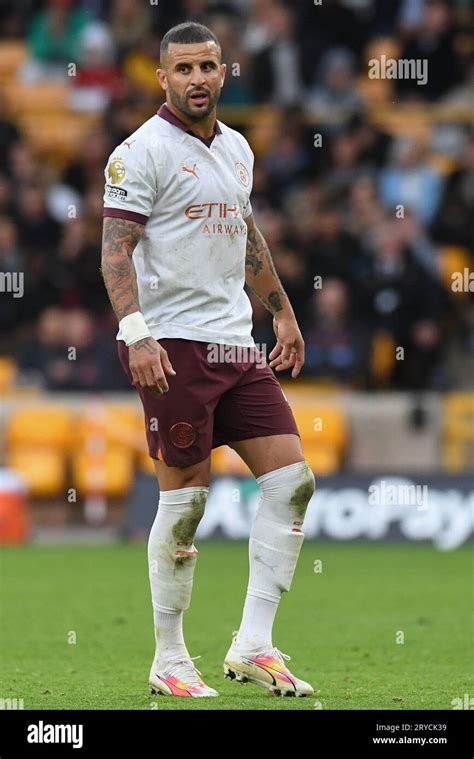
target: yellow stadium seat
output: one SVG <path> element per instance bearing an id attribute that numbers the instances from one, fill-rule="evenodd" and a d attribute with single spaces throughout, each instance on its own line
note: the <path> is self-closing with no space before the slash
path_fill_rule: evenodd
<path id="1" fill-rule="evenodd" d="M 341 462 L 338 450 L 335 446 L 327 443 L 312 443 L 303 445 L 305 458 L 315 475 L 318 476 L 330 475 L 338 472 L 341 466 Z"/>
<path id="2" fill-rule="evenodd" d="M 303 443 L 313 443 L 329 442 L 341 451 L 346 447 L 348 435 L 346 418 L 343 410 L 333 405 L 317 404 L 301 406 L 294 404 L 293 410 L 298 427 Z"/>
<path id="3" fill-rule="evenodd" d="M 68 97 L 69 89 L 67 85 L 60 83 L 48 83 L 46 82 L 27 85 L 15 81 L 9 83 L 5 88 L 5 93 L 10 106 L 16 114 L 45 114 L 47 117 L 52 115 L 63 114 L 68 110 Z"/>
<path id="4" fill-rule="evenodd" d="M 140 455 L 138 459 L 138 466 L 141 471 L 147 474 L 156 475 L 155 468 L 153 461 L 154 461 L 147 452 Z"/>
<path id="5" fill-rule="evenodd" d="M 220 446 L 220 447 L 213 449 L 211 453 L 211 473 L 214 475 L 219 475 L 226 474 L 226 467 L 227 457 L 225 451 L 225 446 Z"/>
<path id="6" fill-rule="evenodd" d="M 463 274 L 465 268 L 472 269 L 472 262 L 468 250 L 462 247 L 452 246 L 445 246 L 440 250 L 439 267 L 442 281 L 445 287 L 456 296 L 461 297 L 467 297 L 468 291 L 453 289 L 453 274 Z"/>
<path id="7" fill-rule="evenodd" d="M 63 453 L 59 450 L 46 449 L 41 446 L 14 446 L 7 452 L 6 459 L 7 466 L 20 474 L 24 479 L 32 496 L 37 497 L 48 497 L 59 496 L 65 492 L 65 461 Z"/>
<path id="8" fill-rule="evenodd" d="M 143 414 L 133 406 L 126 405 L 100 403 L 93 403 L 83 409 L 79 416 L 77 428 L 79 441 L 83 447 L 96 439 L 103 440 L 105 445 L 111 445 L 115 448 L 122 448 L 129 449 L 138 455 L 147 451 L 146 440 L 143 425 Z"/>
<path id="9" fill-rule="evenodd" d="M 23 42 L 10 40 L 0 42 L 0 78 L 5 79 L 14 77 L 18 68 L 27 57 L 27 50 L 26 46 Z"/>
<path id="10" fill-rule="evenodd" d="M 331 474 L 341 468 L 348 443 L 348 426 L 345 412 L 339 407 L 330 404 L 294 405 L 293 410 L 300 434 L 304 453 L 314 472 L 318 474 Z"/>
<path id="11" fill-rule="evenodd" d="M 9 392 L 13 389 L 16 375 L 16 364 L 14 360 L 7 356 L 0 356 L 0 393 L 4 394 Z"/>
<path id="12" fill-rule="evenodd" d="M 447 394 L 443 401 L 443 437 L 442 441 L 443 457 L 443 462 L 446 469 L 451 472 L 460 472 L 464 470 L 471 470 L 474 466 L 474 392 L 456 392 Z"/>
<path id="13" fill-rule="evenodd" d="M 119 449 L 110 448 L 102 454 L 92 453 L 82 450 L 72 456 L 73 485 L 80 495 L 100 494 L 109 497 L 123 497 L 129 491 L 133 481 L 133 459 L 131 453 L 123 448 Z"/>
<path id="14" fill-rule="evenodd" d="M 371 372 L 373 377 L 379 383 L 384 383 L 388 381 L 393 369 L 395 361 L 395 343 L 390 333 L 383 331 L 379 331 L 374 336 L 372 340 L 370 363 Z"/>
<path id="15" fill-rule="evenodd" d="M 55 166 L 61 166 L 67 161 L 80 154 L 86 132 L 97 124 L 97 117 L 93 114 L 87 114 L 67 112 L 66 114 L 25 112 L 20 115 L 19 126 L 26 138 L 34 149 Z"/>
<path id="16" fill-rule="evenodd" d="M 73 416 L 69 409 L 61 406 L 44 404 L 36 406 L 23 406 L 12 411 L 6 422 L 6 436 L 7 448 L 20 445 L 38 446 L 38 450 L 42 448 L 54 447 L 63 451 L 69 449 L 75 438 Z"/>

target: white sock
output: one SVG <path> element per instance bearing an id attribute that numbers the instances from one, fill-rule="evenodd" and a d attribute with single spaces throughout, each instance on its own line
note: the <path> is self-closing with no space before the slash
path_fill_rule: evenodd
<path id="1" fill-rule="evenodd" d="M 238 650 L 259 653 L 272 648 L 272 627 L 282 593 L 289 591 L 304 537 L 302 526 L 307 507 L 314 490 L 314 475 L 305 460 L 273 471 L 256 479 L 261 489 L 260 503 L 253 522 L 249 542 L 249 561 L 250 569 L 247 593 L 241 625 L 235 644 Z"/>
<path id="2" fill-rule="evenodd" d="M 183 633 L 183 611 L 171 613 L 154 609 L 154 617 L 156 646 L 155 659 L 159 667 L 170 661 L 189 658 L 189 654 L 185 644 Z"/>
<path id="3" fill-rule="evenodd" d="M 149 575 L 153 609 L 156 645 L 155 660 L 161 664 L 174 658 L 189 657 L 183 638 L 183 612 L 189 607 L 192 589 L 194 571 L 197 558 L 197 551 L 194 545 L 194 537 L 199 522 L 203 515 L 208 491 L 208 487 L 189 487 L 175 490 L 161 491 L 157 513 L 148 539 L 148 555 Z"/>
<path id="4" fill-rule="evenodd" d="M 235 647 L 240 651 L 245 652 L 262 653 L 273 648 L 272 639 L 272 629 L 276 613 L 279 603 L 247 593 L 240 627 Z"/>

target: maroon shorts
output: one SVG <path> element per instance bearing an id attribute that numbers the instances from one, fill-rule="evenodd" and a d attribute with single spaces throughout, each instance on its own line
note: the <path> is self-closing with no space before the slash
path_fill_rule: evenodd
<path id="1" fill-rule="evenodd" d="M 264 436 L 284 434 L 299 434 L 291 409 L 270 367 L 262 362 L 256 349 L 242 357 L 254 359 L 244 362 L 226 362 L 224 353 L 219 353 L 220 362 L 209 360 L 208 343 L 184 339 L 164 338 L 159 341 L 167 353 L 177 376 L 166 376 L 170 391 L 160 396 L 145 388 L 137 387 L 143 405 L 149 453 L 152 458 L 165 461 L 168 466 L 188 466 L 204 460 L 209 456 L 211 449 L 230 442 Z M 133 385 L 128 359 L 128 348 L 123 341 L 118 340 L 118 353 L 122 365 Z M 228 346 L 218 346 L 221 352 Z"/>

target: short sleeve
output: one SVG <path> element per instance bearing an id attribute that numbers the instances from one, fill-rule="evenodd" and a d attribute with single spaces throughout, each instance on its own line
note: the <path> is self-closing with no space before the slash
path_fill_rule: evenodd
<path id="1" fill-rule="evenodd" d="M 250 199 L 250 197 L 244 205 L 243 204 L 242 213 L 242 217 L 245 219 L 249 217 L 252 213 L 252 208 L 251 204 Z"/>
<path id="2" fill-rule="evenodd" d="M 117 147 L 110 156 L 104 171 L 105 179 L 103 216 L 113 216 L 145 224 L 152 211 L 155 201 L 157 192 L 155 170 L 151 159 L 144 148 L 137 141 L 130 140 Z"/>
<path id="3" fill-rule="evenodd" d="M 242 209 L 242 216 L 244 219 L 249 217 L 252 213 L 252 207 L 250 197 L 252 191 L 253 183 L 254 154 L 247 140 L 242 136 L 246 152 L 246 159 L 245 174 L 248 192 L 248 198 Z"/>

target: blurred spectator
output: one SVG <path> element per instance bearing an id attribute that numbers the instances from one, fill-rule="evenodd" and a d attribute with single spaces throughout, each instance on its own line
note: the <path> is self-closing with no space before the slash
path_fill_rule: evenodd
<path id="1" fill-rule="evenodd" d="M 277 194 L 286 191 L 284 190 L 302 178 L 305 172 L 309 159 L 309 153 L 302 140 L 298 138 L 298 134 L 285 130 L 278 137 L 274 145 L 265 155 L 262 162 L 270 181 L 273 185 Z"/>
<path id="2" fill-rule="evenodd" d="M 254 0 L 249 5 L 245 29 L 242 40 L 243 49 L 252 55 L 259 54 L 269 47 L 272 41 L 271 29 L 268 23 L 268 17 L 277 3 L 277 0 Z"/>
<path id="3" fill-rule="evenodd" d="M 458 245 L 468 248 L 474 256 L 474 132 L 472 132 L 467 140 L 460 166 L 451 173 L 446 183 L 438 212 L 433 222 L 432 233 L 437 242 L 447 245 Z"/>
<path id="4" fill-rule="evenodd" d="M 11 121 L 2 120 L 0 122 L 0 171 L 6 171 L 8 166 L 7 158 L 13 145 L 20 140 L 20 133 L 18 129 Z"/>
<path id="5" fill-rule="evenodd" d="M 106 132 L 103 128 L 98 128 L 86 133 L 83 140 L 79 154 L 76 160 L 67 166 L 62 176 L 62 182 L 75 190 L 83 196 L 89 186 L 93 184 L 99 184 L 103 182 L 104 173 L 104 168 L 109 154 L 114 147 L 111 143 Z"/>
<path id="6" fill-rule="evenodd" d="M 18 199 L 15 216 L 20 232 L 20 238 L 21 244 L 26 253 L 54 255 L 60 235 L 60 225 L 49 215 L 46 205 L 46 198 L 44 189 L 37 184 L 24 187 Z"/>
<path id="7" fill-rule="evenodd" d="M 282 106 L 292 105 L 300 101 L 303 86 L 300 65 L 300 56 L 301 52 L 295 37 L 294 18 L 289 10 L 285 6 L 278 4 L 272 4 L 267 10 L 266 23 L 269 34 L 268 44 L 259 52 L 253 56 L 251 81 L 253 85 L 255 98 L 260 101 L 275 103 Z"/>
<path id="8" fill-rule="evenodd" d="M 121 71 L 114 61 L 115 55 L 112 38 L 106 25 L 96 22 L 84 28 L 80 35 L 78 47 L 78 70 L 76 76 L 72 79 L 75 89 L 71 94 L 70 101 L 71 106 L 79 110 L 92 111 L 101 111 L 105 109 L 111 100 L 121 94 L 123 87 Z"/>
<path id="9" fill-rule="evenodd" d="M 442 190 L 442 180 L 440 174 L 429 165 L 428 158 L 426 140 L 423 138 L 406 137 L 397 139 L 394 146 L 392 156 L 392 163 L 380 172 L 380 191 L 382 201 L 394 215 L 398 205 L 402 205 L 415 212 L 424 223 L 429 224 L 434 217 L 438 209 Z"/>
<path id="10" fill-rule="evenodd" d="M 35 155 L 31 147 L 25 139 L 19 139 L 11 145 L 7 158 L 7 173 L 11 178 L 14 191 L 20 191 L 22 187 L 38 181 L 38 177 L 42 174 L 44 168 Z"/>
<path id="11" fill-rule="evenodd" d="M 328 278 L 339 278 L 349 284 L 353 279 L 353 274 L 358 273 L 362 254 L 358 240 L 350 233 L 344 229 L 341 213 L 334 202 L 326 201 L 319 209 L 316 234 L 311 241 L 311 246 L 307 251 L 313 277 L 317 276 L 322 278 L 323 282 Z"/>
<path id="12" fill-rule="evenodd" d="M 32 82 L 47 78 L 55 78 L 64 79 L 67 74 L 67 63 L 78 61 L 79 51 L 79 45 L 81 33 L 89 21 L 87 13 L 72 0 L 49 0 L 45 9 L 35 12 L 28 31 L 27 41 L 32 58 L 25 64 L 22 74 L 23 81 Z"/>
<path id="13" fill-rule="evenodd" d="M 129 383 L 123 381 L 119 368 L 117 357 L 113 354 L 109 338 L 105 341 L 97 332 L 92 318 L 85 310 L 77 309 L 67 311 L 59 309 L 47 309 L 40 318 L 35 337 L 31 340 L 19 345 L 17 351 L 17 360 L 22 378 L 41 384 L 47 390 L 82 391 L 124 389 L 129 387 Z"/>
<path id="14" fill-rule="evenodd" d="M 370 271 L 354 290 L 357 300 L 357 312 L 374 331 L 383 330 L 391 335 L 396 346 L 404 348 L 404 359 L 395 362 L 395 375 L 393 380 L 400 389 L 419 389 L 430 384 L 431 374 L 440 355 L 441 337 L 441 321 L 446 304 L 446 299 L 440 285 L 415 260 L 398 232 L 397 221 L 389 220 L 374 230 L 371 247 L 372 258 Z"/>
<path id="15" fill-rule="evenodd" d="M 288 246 L 275 247 L 274 250 L 273 258 L 285 291 L 288 295 L 293 306 L 298 320 L 301 320 L 305 311 L 307 303 L 313 291 L 313 285 L 306 259 L 298 254 L 295 250 Z"/>
<path id="16" fill-rule="evenodd" d="M 326 53 L 322 59 L 314 85 L 307 93 L 307 107 L 316 111 L 328 112 L 334 117 L 345 118 L 362 109 L 363 102 L 355 87 L 355 69 L 353 56 L 350 51 L 343 48 L 334 48 Z"/>
<path id="17" fill-rule="evenodd" d="M 0 273 L 24 273 L 24 259 L 18 246 L 17 231 L 15 226 L 11 219 L 6 216 L 0 216 Z M 15 343 L 16 333 L 20 320 L 22 300 L 20 297 L 14 297 L 14 292 L 1 292 L 0 303 L 0 353 L 10 353 Z"/>
<path id="18" fill-rule="evenodd" d="M 16 226 L 12 220 L 6 216 L 0 216 L 0 270 L 3 272 L 10 272 L 24 270 L 24 259 L 20 251 L 18 244 L 18 238 Z"/>
<path id="19" fill-rule="evenodd" d="M 331 164 L 324 179 L 324 185 L 326 192 L 334 196 L 348 193 L 350 187 L 360 174 L 364 167 L 360 165 L 358 159 L 360 147 L 356 136 L 348 129 L 344 129 L 333 136 L 330 143 L 330 150 Z"/>
<path id="20" fill-rule="evenodd" d="M 3 174 L 0 174 L 0 216 L 6 215 L 7 216 L 13 214 L 13 201 L 11 187 L 10 183 L 7 176 Z"/>
<path id="21" fill-rule="evenodd" d="M 70 222 L 64 226 L 63 236 L 59 246 L 58 262 L 61 273 L 61 304 L 68 308 L 81 306 L 97 316 L 101 315 L 108 311 L 109 302 L 100 271 L 100 247 L 90 243 L 87 222 L 81 218 Z"/>
<path id="22" fill-rule="evenodd" d="M 417 30 L 415 36 L 407 41 L 401 53 L 401 58 L 411 60 L 427 60 L 428 82 L 421 87 L 414 78 L 398 79 L 397 84 L 399 93 L 404 96 L 410 95 L 419 98 L 434 100 L 445 94 L 451 88 L 459 83 L 462 78 L 462 73 L 459 67 L 454 45 L 454 23 L 452 6 L 448 0 L 426 0 L 421 24 Z"/>
<path id="23" fill-rule="evenodd" d="M 64 312 L 57 307 L 48 307 L 40 314 L 34 337 L 20 342 L 15 346 L 15 355 L 22 380 L 26 383 L 48 387 L 53 378 L 58 372 L 57 365 L 64 357 L 63 343 L 64 327 Z"/>
<path id="24" fill-rule="evenodd" d="M 325 380 L 332 380 L 353 386 L 363 383 L 364 366 L 366 365 L 369 347 L 368 336 L 362 326 L 357 324 L 351 312 L 348 287 L 341 279 L 329 278 L 324 281 L 322 288 L 314 292 L 304 326 L 305 344 L 305 365 L 302 373 L 303 377 L 308 375 Z"/>
<path id="25" fill-rule="evenodd" d="M 164 93 L 156 76 L 159 60 L 160 39 L 152 32 L 148 33 L 140 47 L 133 48 L 127 52 L 123 64 L 123 71 L 127 78 L 132 88 L 139 91 L 150 98 L 163 97 Z"/>
<path id="26" fill-rule="evenodd" d="M 365 173 L 357 177 L 351 185 L 349 193 L 349 202 L 346 217 L 346 228 L 363 244 L 367 243 L 367 238 L 375 227 L 383 221 L 385 214 L 377 195 L 376 177 L 371 174 Z"/>
<path id="27" fill-rule="evenodd" d="M 130 51 L 136 48 L 141 48 L 148 36 L 150 30 L 151 20 L 150 16 L 151 10 L 150 5 L 139 0 L 113 0 L 111 7 L 111 12 L 109 24 L 114 46 L 117 51 L 120 61 Z"/>
<path id="28" fill-rule="evenodd" d="M 239 45 L 239 26 L 235 19 L 223 14 L 212 15 L 209 25 L 212 30 L 219 40 L 222 50 L 222 61 L 227 64 L 226 82 L 221 95 L 220 104 L 250 104 L 253 100 L 249 75 L 249 59 Z"/>

